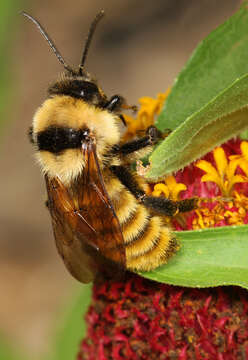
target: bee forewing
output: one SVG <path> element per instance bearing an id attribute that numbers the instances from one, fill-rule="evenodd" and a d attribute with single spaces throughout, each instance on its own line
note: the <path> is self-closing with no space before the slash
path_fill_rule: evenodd
<path id="1" fill-rule="evenodd" d="M 46 180 L 49 203 L 49 207 L 52 219 L 53 229 L 57 247 L 60 254 L 66 266 L 72 275 L 80 281 L 86 283 L 92 281 L 99 269 L 103 264 L 103 257 L 124 267 L 126 266 L 125 250 L 123 237 L 118 219 L 115 213 L 106 191 L 103 178 L 96 155 L 95 145 L 91 142 L 84 150 L 84 155 L 86 160 L 86 164 L 83 172 L 74 183 L 68 186 L 63 185 L 58 178 L 49 179 L 46 175 Z"/>

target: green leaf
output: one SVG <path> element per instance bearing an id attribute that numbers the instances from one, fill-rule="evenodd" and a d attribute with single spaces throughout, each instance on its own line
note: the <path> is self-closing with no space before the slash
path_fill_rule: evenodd
<path id="1" fill-rule="evenodd" d="M 153 271 L 139 274 L 144 277 L 159 282 L 181 286 L 192 287 L 210 287 L 222 285 L 237 285 L 248 289 L 248 225 L 242 226 L 231 226 L 192 231 L 175 232 L 176 236 L 180 243 L 181 247 L 177 254 L 170 259 L 168 263 L 158 268 Z"/>
<path id="2" fill-rule="evenodd" d="M 242 132 L 240 136 L 241 139 L 243 140 L 247 140 L 248 138 L 248 130 L 247 130 L 243 132 Z"/>
<path id="3" fill-rule="evenodd" d="M 245 1 L 239 11 L 207 36 L 198 46 L 176 80 L 172 90 L 168 97 L 163 110 L 158 119 L 156 124 L 161 131 L 167 128 L 173 130 L 183 122 L 190 116 L 204 106 L 237 79 L 248 73 L 248 2 Z"/>
<path id="4" fill-rule="evenodd" d="M 244 75 L 243 77 L 237 80 L 228 88 L 211 101 L 204 107 L 190 117 L 183 123 L 160 145 L 156 149 L 150 157 L 151 168 L 146 175 L 148 178 L 155 179 L 180 169 L 212 150 L 215 146 L 219 145 L 247 128 L 248 128 L 248 75 Z"/>
<path id="5" fill-rule="evenodd" d="M 76 297 L 68 307 L 67 313 L 58 333 L 57 338 L 55 353 L 51 358 L 53 360 L 72 360 L 76 359 L 76 356 L 79 351 L 80 342 L 86 334 L 86 329 L 84 319 L 84 317 L 90 303 L 91 295 L 91 285 L 83 285 L 80 294 L 77 294 Z"/>
<path id="6" fill-rule="evenodd" d="M 0 341 L 0 360 L 20 360 L 24 359 L 24 357 L 23 355 L 17 354 L 16 349 L 17 348 L 11 347 L 10 347 L 7 341 L 6 342 L 4 338 L 1 334 Z M 26 357 L 25 357 L 26 360 L 28 358 Z"/>
<path id="7" fill-rule="evenodd" d="M 153 153 L 150 158 L 151 167 L 147 177 L 154 179 L 179 169 L 201 156 L 218 144 L 222 143 L 236 134 L 243 131 L 245 127 L 244 119 L 239 127 L 233 127 L 229 124 L 235 121 L 241 113 L 236 113 L 248 104 L 247 97 L 244 93 L 247 86 L 248 62 L 248 2 L 245 1 L 238 12 L 220 26 L 201 42 L 186 65 L 177 78 L 175 83 L 156 124 L 159 129 L 163 131 L 167 128 L 174 130 Z M 232 121 L 230 112 L 236 112 Z"/>

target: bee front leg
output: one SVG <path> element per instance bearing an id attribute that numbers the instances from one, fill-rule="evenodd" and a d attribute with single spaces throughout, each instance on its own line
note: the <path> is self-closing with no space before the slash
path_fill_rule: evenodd
<path id="1" fill-rule="evenodd" d="M 122 105 L 125 101 L 123 97 L 119 95 L 113 95 L 104 105 L 104 109 L 106 109 L 112 112 L 115 111 L 117 111 L 121 109 Z"/>
<path id="2" fill-rule="evenodd" d="M 131 110 L 135 112 L 137 111 L 137 106 L 133 105 L 131 106 L 127 105 L 125 100 L 122 96 L 118 95 L 114 95 L 105 103 L 103 107 L 108 110 L 112 112 L 117 112 L 122 110 L 120 109 Z"/>
<path id="3" fill-rule="evenodd" d="M 147 135 L 141 138 L 130 141 L 127 142 L 119 146 L 115 146 L 113 150 L 115 154 L 119 154 L 123 156 L 128 155 L 145 148 L 153 145 L 157 143 L 158 140 L 162 138 L 162 134 L 155 126 L 151 126 L 147 129 L 146 134 Z"/>

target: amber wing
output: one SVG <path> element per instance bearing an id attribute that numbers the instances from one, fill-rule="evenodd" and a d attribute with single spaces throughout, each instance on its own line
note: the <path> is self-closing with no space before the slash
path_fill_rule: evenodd
<path id="1" fill-rule="evenodd" d="M 92 141 L 84 145 L 82 155 L 86 161 L 84 170 L 82 174 L 74 183 L 67 187 L 63 185 L 58 178 L 49 179 L 46 175 L 46 181 L 49 207 L 52 219 L 53 229 L 57 247 L 60 254 L 64 261 L 66 266 L 70 272 L 75 278 L 84 283 L 91 282 L 102 267 L 105 259 L 125 267 L 125 254 L 124 241 L 119 222 L 105 188 L 103 177 L 101 172 L 96 153 L 96 148 Z M 108 266 L 106 262 L 103 266 Z"/>

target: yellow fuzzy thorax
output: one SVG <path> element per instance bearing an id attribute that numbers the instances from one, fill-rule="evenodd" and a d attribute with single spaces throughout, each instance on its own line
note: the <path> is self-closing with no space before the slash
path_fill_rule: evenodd
<path id="1" fill-rule="evenodd" d="M 97 150 L 97 155 L 101 163 L 103 159 L 103 155 L 108 149 L 120 141 L 120 134 L 119 125 L 120 121 L 118 117 L 105 110 L 99 109 L 79 99 L 75 99 L 71 97 L 60 95 L 47 99 L 37 111 L 33 120 L 33 136 L 35 140 L 38 133 L 45 130 L 50 126 L 69 127 L 76 130 L 88 128 L 96 138 Z M 63 183 L 68 183 L 80 175 L 84 167 L 84 161 L 81 149 L 67 149 L 61 153 L 55 154 L 45 151 L 41 151 L 37 152 L 36 156 L 41 166 L 44 173 L 51 177 L 58 176 Z"/>

